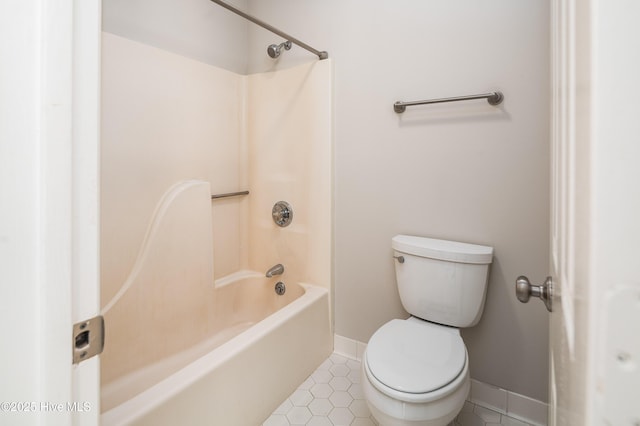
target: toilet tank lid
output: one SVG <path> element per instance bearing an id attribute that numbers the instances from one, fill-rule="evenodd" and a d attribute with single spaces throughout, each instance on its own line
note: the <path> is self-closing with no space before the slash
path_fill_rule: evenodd
<path id="1" fill-rule="evenodd" d="M 396 235 L 392 240 L 392 248 L 398 252 L 440 260 L 463 263 L 482 264 L 491 264 L 493 256 L 493 248 L 488 246 L 436 239 L 423 237 L 404 235 Z"/>

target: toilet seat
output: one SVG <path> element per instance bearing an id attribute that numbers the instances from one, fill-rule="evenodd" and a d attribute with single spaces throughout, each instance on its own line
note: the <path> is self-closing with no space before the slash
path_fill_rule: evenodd
<path id="1" fill-rule="evenodd" d="M 396 320 L 389 322 L 376 331 L 370 340 L 366 350 L 366 372 L 374 386 L 384 393 L 392 397 L 414 402 L 430 400 L 446 388 L 454 384 L 466 369 L 468 363 L 465 346 L 457 330 L 420 320 Z"/>

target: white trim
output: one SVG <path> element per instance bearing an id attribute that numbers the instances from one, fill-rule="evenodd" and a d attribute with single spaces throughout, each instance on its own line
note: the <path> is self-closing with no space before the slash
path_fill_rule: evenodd
<path id="1" fill-rule="evenodd" d="M 72 201 L 72 121 L 73 7 L 73 0 L 61 0 L 54 6 L 48 2 L 42 2 L 40 29 L 41 42 L 40 49 L 40 129 L 38 137 L 40 158 L 39 205 L 40 249 L 35 265 L 40 275 L 38 296 L 40 331 L 36 338 L 40 340 L 39 354 L 41 375 L 39 400 L 65 404 L 72 401 L 72 377 L 71 340 L 72 224 L 73 220 Z M 56 413 L 49 411 L 40 411 L 41 421 L 55 425 L 71 424 L 71 411 Z"/>
<path id="2" fill-rule="evenodd" d="M 491 410 L 515 419 L 523 421 L 533 425 L 546 426 L 547 420 L 548 404 L 544 402 L 495 386 L 473 379 L 471 379 L 471 391 L 468 400 L 477 405 Z"/>
<path id="3" fill-rule="evenodd" d="M 0 2 L 0 58 L 11 58 L 0 69 L 0 167 L 0 192 L 3 204 L 0 210 L 0 320 L 3 342 L 7 342 L 0 353 L 0 375 L 2 382 L 0 389 L 0 401 L 35 401 L 37 405 L 41 396 L 40 351 L 43 332 L 39 308 L 44 272 L 41 267 L 42 228 L 41 201 L 42 186 L 41 163 L 42 148 L 41 129 L 43 91 L 41 81 L 43 48 L 42 43 L 43 2 L 36 0 L 24 1 Z M 26 425 L 39 424 L 41 415 L 26 416 L 22 413 L 0 412 L 0 422 Z"/>
<path id="4" fill-rule="evenodd" d="M 0 413 L 0 423 L 61 425 L 76 424 L 96 424 L 98 410 L 97 397 L 90 401 L 73 386 L 77 369 L 72 368 L 72 287 L 79 267 L 86 268 L 82 255 L 87 247 L 76 247 L 76 235 L 83 239 L 87 234 L 77 217 L 86 213 L 75 203 L 85 201 L 74 188 L 85 183 L 77 172 L 86 164 L 77 157 L 83 147 L 97 152 L 97 125 L 92 126 L 93 138 L 88 140 L 75 132 L 81 126 L 86 127 L 86 120 L 79 112 L 94 111 L 97 120 L 99 77 L 96 70 L 93 77 L 82 76 L 93 81 L 92 102 L 75 104 L 86 85 L 76 86 L 86 65 L 77 55 L 79 44 L 86 45 L 87 33 L 75 27 L 76 22 L 85 27 L 87 14 L 78 15 L 78 6 L 86 7 L 88 1 L 61 0 L 55 3 L 43 0 L 27 0 L 0 3 L 0 36 L 9 42 L 0 45 L 0 56 L 11 58 L 11 63 L 0 71 L 0 141 L 0 189 L 7 208 L 0 212 L 0 282 L 8 284 L 2 287 L 3 308 L 0 313 L 4 339 L 11 343 L 0 353 L 0 375 L 3 379 L 2 401 L 27 403 L 32 416 L 22 412 Z M 99 0 L 93 0 L 95 14 L 91 31 L 100 32 Z M 96 396 L 98 370 L 96 366 L 91 387 Z M 97 278 L 91 282 L 79 282 L 83 286 L 94 286 L 97 295 Z M 95 205 L 98 193 L 94 188 L 88 195 Z M 94 44 L 90 49 L 95 59 L 99 57 Z M 96 256 L 92 264 L 99 264 Z M 94 219 L 93 230 L 98 226 Z M 91 182 L 96 183 L 95 174 Z"/>
<path id="5" fill-rule="evenodd" d="M 343 356 L 354 360 L 361 361 L 365 350 L 367 345 L 366 343 L 359 342 L 359 341 L 335 334 L 334 335 L 334 353 L 336 353 Z"/>
<path id="6" fill-rule="evenodd" d="M 72 67 L 69 71 L 72 85 L 71 112 L 71 148 L 68 154 L 71 164 L 70 192 L 71 196 L 70 238 L 71 290 L 69 309 L 72 324 L 94 317 L 100 311 L 100 222 L 99 218 L 100 182 L 100 107 L 101 85 L 101 0 L 73 0 L 68 23 L 72 45 Z M 79 426 L 99 424 L 100 404 L 100 357 L 98 356 L 74 366 L 70 372 L 72 388 L 70 400 L 90 409 L 80 409 L 72 412 L 72 424 Z M 69 327 L 64 334 L 71 337 Z M 64 350 L 71 355 L 68 344 Z M 59 30 L 55 25 L 53 31 Z"/>

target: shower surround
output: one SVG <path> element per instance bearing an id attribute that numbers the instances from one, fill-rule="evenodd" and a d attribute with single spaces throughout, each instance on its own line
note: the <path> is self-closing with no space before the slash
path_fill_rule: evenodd
<path id="1" fill-rule="evenodd" d="M 195 313 L 212 309 L 225 305 L 181 292 L 213 292 L 228 276 L 244 271 L 263 272 L 278 262 L 285 265 L 285 273 L 277 278 L 292 284 L 302 283 L 323 289 L 327 294 L 321 303 L 323 330 L 318 331 L 319 344 L 309 360 L 321 359 L 332 350 L 329 293 L 331 284 L 332 152 L 331 61 L 316 61 L 278 72 L 243 76 L 107 33 L 103 34 L 101 185 L 101 299 L 106 321 L 106 342 L 102 360 L 102 386 L 108 386 L 190 348 L 196 342 L 208 337 Z M 147 257 L 159 271 L 141 279 L 152 289 L 156 279 L 176 295 L 180 310 L 166 309 L 166 300 L 130 280 L 156 210 L 163 197 L 181 182 L 197 182 L 198 192 L 208 186 L 213 194 L 249 189 L 251 195 L 203 202 L 203 193 L 190 200 L 198 210 L 176 209 L 175 240 L 163 239 L 165 248 L 173 249 L 180 266 L 172 279 L 162 272 L 172 256 Z M 271 206 L 281 199 L 292 204 L 295 214 L 291 227 L 279 228 L 271 220 Z M 194 333 L 205 333 L 202 337 L 150 328 L 180 323 L 186 331 L 192 319 Z M 125 282 L 135 283 L 121 296 L 131 307 L 118 310 L 118 302 L 110 304 Z M 178 244 L 192 244 L 200 248 L 193 257 L 179 252 Z M 159 321 L 139 320 L 140 312 L 158 316 Z M 309 374 L 317 365 L 309 365 L 290 374 Z M 108 409 L 124 401 L 111 401 L 102 409 Z M 274 398 L 272 410 L 281 401 Z M 297 379 L 282 382 L 297 384 Z"/>

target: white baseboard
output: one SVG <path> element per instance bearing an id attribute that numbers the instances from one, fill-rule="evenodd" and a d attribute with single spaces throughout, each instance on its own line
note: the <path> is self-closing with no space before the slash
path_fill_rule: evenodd
<path id="1" fill-rule="evenodd" d="M 541 426 L 547 426 L 547 418 L 548 404 L 520 394 L 472 379 L 471 380 L 471 390 L 468 400 L 472 403 L 515 419 L 521 420 L 530 424 Z M 361 361 L 365 349 L 367 344 L 359 341 L 335 334 L 334 337 L 334 352 L 343 356 L 356 360 Z"/>
<path id="2" fill-rule="evenodd" d="M 362 360 L 362 356 L 367 345 L 367 344 L 349 338 L 334 334 L 334 352 L 345 357 L 360 361 Z"/>
<path id="3" fill-rule="evenodd" d="M 544 402 L 504 389 L 472 379 L 471 382 L 471 391 L 468 400 L 475 404 L 511 417 L 534 425 L 547 426 L 547 420 L 548 404 Z"/>

